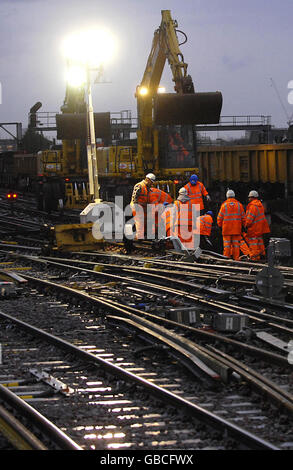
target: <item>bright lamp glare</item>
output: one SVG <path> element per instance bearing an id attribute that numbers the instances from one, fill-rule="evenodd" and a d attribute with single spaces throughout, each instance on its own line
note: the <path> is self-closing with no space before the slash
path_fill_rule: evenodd
<path id="1" fill-rule="evenodd" d="M 84 68 L 85 67 L 75 66 L 70 66 L 67 71 L 66 78 L 67 83 L 71 86 L 74 87 L 78 87 L 84 85 L 86 81 L 86 72 Z"/>
<path id="2" fill-rule="evenodd" d="M 166 92 L 166 88 L 162 86 L 158 87 L 158 88 L 157 92 L 160 93 L 165 93 Z"/>
<path id="3" fill-rule="evenodd" d="M 95 67 L 105 64 L 113 56 L 116 46 L 114 38 L 107 30 L 99 29 L 94 29 L 73 34 L 69 36 L 64 40 L 62 48 L 66 58 L 74 62 Z"/>
<path id="4" fill-rule="evenodd" d="M 148 89 L 145 87 L 140 87 L 139 90 L 139 94 L 142 96 L 144 96 L 148 94 Z"/>

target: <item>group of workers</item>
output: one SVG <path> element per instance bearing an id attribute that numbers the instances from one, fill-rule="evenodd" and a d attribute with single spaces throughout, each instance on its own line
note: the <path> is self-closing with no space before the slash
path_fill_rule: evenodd
<path id="1" fill-rule="evenodd" d="M 179 190 L 178 197 L 174 202 L 169 194 L 158 188 L 154 187 L 156 176 L 149 172 L 143 180 L 134 186 L 131 203 L 136 229 L 135 240 L 144 239 L 147 226 L 151 224 L 151 234 L 158 233 L 158 226 L 163 219 L 166 236 L 177 236 L 187 248 L 194 246 L 195 235 L 201 247 L 211 244 L 209 239 L 214 221 L 214 215 L 212 211 L 205 211 L 205 201 L 210 203 L 211 199 L 203 183 L 199 181 L 197 175 L 191 175 L 188 183 Z M 258 260 L 265 255 L 265 248 L 263 240 L 263 235 L 270 232 L 270 228 L 265 216 L 265 210 L 259 198 L 258 192 L 254 190 L 248 193 L 248 204 L 245 212 L 243 206 L 235 197 L 234 191 L 230 189 L 226 192 L 226 199 L 222 204 L 216 220 L 222 231 L 223 243 L 223 255 L 238 261 L 241 255 L 253 260 Z M 155 210 L 160 203 L 164 213 L 159 213 Z"/>
<path id="2" fill-rule="evenodd" d="M 265 248 L 263 240 L 263 235 L 270 232 L 270 228 L 265 215 L 265 211 L 263 205 L 259 199 L 259 195 L 257 191 L 253 190 L 248 193 L 248 204 L 245 212 L 242 204 L 235 198 L 235 194 L 233 190 L 228 190 L 226 194 L 227 199 L 223 203 L 218 214 L 217 221 L 218 226 L 222 228 L 223 246 L 223 254 L 228 257 L 232 257 L 236 260 L 240 258 L 240 253 L 253 260 L 258 260 L 265 255 Z"/>

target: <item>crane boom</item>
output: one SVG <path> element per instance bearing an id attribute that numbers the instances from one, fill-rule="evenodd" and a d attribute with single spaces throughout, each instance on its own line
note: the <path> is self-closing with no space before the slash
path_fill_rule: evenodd
<path id="1" fill-rule="evenodd" d="M 185 88 L 185 83 L 191 80 L 190 76 L 187 80 L 187 70 L 188 64 L 184 62 L 184 58 L 182 52 L 180 51 L 178 39 L 176 32 L 177 22 L 171 18 L 171 14 L 169 10 L 162 10 L 162 19 L 160 27 L 155 31 L 151 51 L 148 58 L 146 68 L 141 82 L 140 87 L 147 87 L 150 93 L 151 94 L 155 94 L 159 86 L 164 67 L 167 59 L 170 66 L 175 84 L 174 90 L 178 93 L 184 93 L 188 92 Z M 190 92 L 195 92 L 192 88 Z"/>
<path id="2" fill-rule="evenodd" d="M 178 25 L 177 21 L 172 19 L 170 10 L 161 10 L 162 17 L 160 27 L 155 31 L 151 49 L 141 83 L 136 90 L 138 123 L 137 138 L 137 168 L 142 175 L 145 170 L 151 169 L 158 170 L 159 162 L 158 125 L 171 124 L 179 124 L 218 123 L 222 105 L 222 93 L 195 93 L 194 86 L 191 76 L 187 74 L 188 65 L 185 61 L 181 51 L 176 29 Z M 166 61 L 168 61 L 171 70 L 175 93 L 169 94 L 159 94 L 158 89 Z"/>

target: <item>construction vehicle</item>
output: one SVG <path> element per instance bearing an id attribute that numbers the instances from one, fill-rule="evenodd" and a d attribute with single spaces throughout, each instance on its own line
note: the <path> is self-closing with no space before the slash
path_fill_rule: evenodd
<path id="1" fill-rule="evenodd" d="M 156 172 L 160 172 L 159 157 L 159 135 L 160 127 L 168 125 L 174 126 L 179 125 L 210 124 L 219 122 L 222 103 L 222 93 L 195 93 L 193 81 L 191 77 L 187 72 L 188 65 L 185 61 L 179 45 L 176 29 L 178 25 L 172 18 L 169 10 L 162 10 L 162 19 L 160 27 L 155 31 L 151 51 L 148 58 L 146 68 L 141 82 L 136 91 L 138 115 L 137 148 L 137 171 L 139 176 L 145 175 L 145 171 L 152 169 Z M 166 61 L 168 61 L 172 74 L 175 93 L 158 93 L 160 82 Z"/>
<path id="2" fill-rule="evenodd" d="M 187 72 L 188 65 L 184 60 L 180 47 L 176 29 L 178 25 L 176 21 L 172 19 L 170 10 L 162 10 L 162 19 L 159 28 L 155 31 L 151 49 L 141 83 L 137 88 L 135 94 L 137 101 L 138 118 L 137 139 L 136 148 L 130 145 L 109 146 L 96 149 L 98 166 L 99 181 L 102 188 L 102 193 L 110 187 L 114 189 L 111 196 L 126 195 L 124 188 L 129 192 L 132 188 L 133 184 L 143 177 L 148 170 L 153 170 L 157 176 L 158 184 L 167 184 L 170 192 L 174 193 L 176 182 L 172 179 L 166 179 L 164 172 L 160 166 L 159 152 L 160 144 L 160 135 L 168 126 L 183 140 L 180 128 L 185 127 L 192 133 L 194 124 L 211 124 L 219 122 L 222 105 L 222 96 L 220 92 L 199 93 L 195 92 L 194 85 L 191 77 Z M 56 116 L 58 136 L 63 139 L 62 170 L 59 174 L 68 176 L 68 172 L 72 171 L 72 176 L 78 174 L 83 175 L 85 171 L 81 167 L 79 158 L 80 154 L 76 139 L 81 139 L 85 136 L 81 129 L 84 122 L 79 105 L 83 106 L 83 92 L 78 92 L 79 99 L 70 100 L 72 90 L 68 89 L 62 115 Z M 171 69 L 175 93 L 166 93 L 160 94 L 158 90 L 166 61 Z M 96 137 L 109 137 L 109 126 L 103 133 L 103 124 L 95 123 Z M 91 211 L 83 211 L 81 219 L 84 225 L 93 221 Z M 85 189 L 85 194 L 90 194 Z M 126 205 L 130 202 L 126 199 Z M 90 203 L 88 207 L 94 205 Z"/>
<path id="3" fill-rule="evenodd" d="M 129 188 L 151 170 L 157 175 L 157 180 L 165 183 L 165 188 L 175 195 L 175 188 L 178 171 L 170 171 L 170 167 L 164 168 L 164 164 L 169 158 L 170 152 L 175 149 L 177 162 L 181 159 L 180 166 L 183 174 L 184 163 L 186 171 L 199 172 L 195 152 L 195 124 L 211 124 L 219 122 L 222 105 L 222 96 L 220 92 L 206 93 L 196 93 L 192 78 L 187 72 L 188 65 L 184 60 L 177 34 L 177 21 L 172 19 L 170 10 L 162 10 L 161 24 L 154 34 L 151 49 L 141 83 L 137 86 L 135 94 L 137 101 L 138 122 L 136 146 L 120 146 L 97 149 L 99 165 L 99 176 L 102 187 L 107 188 L 115 181 L 115 194 L 120 193 L 129 201 Z M 160 93 L 160 81 L 167 61 L 171 70 L 175 93 Z"/>
<path id="4" fill-rule="evenodd" d="M 169 178 L 169 168 L 164 170 L 163 160 L 168 160 L 167 146 L 173 144 L 173 148 L 181 149 L 181 167 L 197 169 L 194 148 L 194 124 L 210 124 L 219 122 L 222 103 L 222 96 L 220 92 L 210 93 L 196 93 L 191 76 L 187 72 L 188 65 L 184 60 L 177 34 L 177 21 L 173 20 L 169 10 L 161 10 L 161 24 L 154 34 L 151 49 L 141 82 L 136 89 L 137 111 L 136 142 L 121 139 L 112 144 L 114 129 L 109 113 L 95 113 L 95 136 L 101 140 L 97 148 L 98 172 L 102 199 L 113 199 L 117 193 L 129 199 L 129 189 L 150 170 L 154 171 L 160 180 L 176 180 L 176 176 Z M 64 179 L 66 186 L 66 208 L 82 208 L 90 199 L 88 183 L 88 165 L 86 151 L 87 132 L 85 115 L 86 105 L 84 88 L 74 88 L 67 85 L 65 101 L 61 108 L 62 114 L 56 114 L 57 138 L 62 140 L 62 150 L 56 151 L 51 150 L 43 151 L 44 173 L 61 175 Z M 175 93 L 158 93 L 159 85 L 167 61 L 171 70 Z M 129 119 L 127 130 L 131 130 L 131 123 Z M 121 129 L 126 121 L 121 122 Z"/>

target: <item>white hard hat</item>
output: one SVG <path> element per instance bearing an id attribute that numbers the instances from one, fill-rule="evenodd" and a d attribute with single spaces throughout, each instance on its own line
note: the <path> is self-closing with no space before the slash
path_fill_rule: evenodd
<path id="1" fill-rule="evenodd" d="M 234 191 L 229 189 L 226 194 L 226 197 L 229 198 L 234 198 L 235 196 L 235 195 Z"/>
<path id="2" fill-rule="evenodd" d="M 156 176 L 152 173 L 150 173 L 146 175 L 146 178 L 150 179 L 151 181 L 155 181 L 156 180 Z"/>
<path id="3" fill-rule="evenodd" d="M 179 193 L 180 194 L 187 194 L 187 191 L 185 187 L 181 187 L 183 188 L 180 188 Z"/>
<path id="4" fill-rule="evenodd" d="M 258 198 L 259 196 L 258 192 L 254 190 L 252 190 L 248 195 L 248 197 L 251 197 Z"/>

